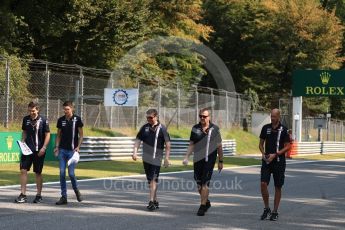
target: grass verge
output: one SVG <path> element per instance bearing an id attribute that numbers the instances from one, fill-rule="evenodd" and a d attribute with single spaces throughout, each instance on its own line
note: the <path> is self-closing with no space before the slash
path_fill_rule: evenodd
<path id="1" fill-rule="evenodd" d="M 84 179 L 108 177 L 142 174 L 144 173 L 142 162 L 140 161 L 135 162 L 131 160 L 118 160 L 114 161 L 81 162 L 80 162 L 76 169 L 76 174 L 79 179 Z M 2 164 L 0 170 L 0 186 L 19 184 L 19 163 L 9 163 L 7 164 Z M 45 162 L 43 171 L 44 181 L 45 182 L 59 181 L 59 173 L 58 162 Z M 224 167 L 245 166 L 259 164 L 260 160 L 247 158 L 247 159 L 235 157 L 224 157 Z M 192 170 L 193 168 L 191 163 L 187 166 L 182 166 L 182 158 L 171 159 L 172 166 L 166 168 L 162 167 L 160 172 L 172 172 L 177 171 Z M 35 183 L 34 173 L 31 170 L 28 177 L 28 183 Z"/>
<path id="2" fill-rule="evenodd" d="M 334 154 L 330 154 L 308 155 L 302 155 L 292 156 L 292 159 L 301 160 L 330 160 L 341 159 L 345 159 L 345 153 L 336 153 Z"/>

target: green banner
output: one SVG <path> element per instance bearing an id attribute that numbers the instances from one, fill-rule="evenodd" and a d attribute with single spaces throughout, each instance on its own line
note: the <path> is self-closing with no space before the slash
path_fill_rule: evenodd
<path id="1" fill-rule="evenodd" d="M 0 132 L 0 163 L 11 162 L 19 162 L 20 158 L 20 151 L 16 141 L 21 139 L 21 132 Z"/>
<path id="2" fill-rule="evenodd" d="M 0 132 L 0 164 L 3 163 L 19 162 L 20 160 L 21 153 L 18 145 L 16 142 L 17 140 L 21 140 L 21 132 Z M 46 151 L 45 161 L 52 161 L 57 160 L 53 153 L 54 148 L 55 144 L 56 134 L 51 134 L 51 136 L 49 144 Z"/>
<path id="3" fill-rule="evenodd" d="M 333 70 L 335 71 L 321 70 L 298 70 L 293 73 L 293 80 L 292 95 L 295 97 L 299 96 L 310 97 L 345 97 L 345 71 Z"/>

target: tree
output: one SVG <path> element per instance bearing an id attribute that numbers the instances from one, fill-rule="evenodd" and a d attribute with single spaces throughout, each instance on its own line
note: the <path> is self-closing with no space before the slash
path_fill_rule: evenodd
<path id="1" fill-rule="evenodd" d="M 57 1 L 49 0 L 45 1 L 33 0 L 21 1 L 9 0 L 7 11 L 20 19 L 25 27 L 17 26 L 21 39 L 14 39 L 13 46 L 18 48 L 20 56 L 29 55 L 37 59 L 41 59 L 59 63 L 76 64 L 98 68 L 113 68 L 118 65 L 119 60 L 127 54 L 132 48 L 145 41 L 157 38 L 157 36 L 175 36 L 185 38 L 195 42 L 208 38 L 211 28 L 201 23 L 202 15 L 201 0 L 178 0 L 174 1 L 142 0 L 129 1 L 125 0 L 65 0 Z M 188 52 L 175 54 L 171 52 L 162 52 L 156 57 L 151 57 L 149 53 L 139 52 L 144 62 L 139 66 L 130 66 L 125 68 L 133 68 L 131 76 L 124 78 L 123 82 L 135 82 L 135 78 L 139 77 L 151 81 L 150 75 L 162 79 L 162 82 L 177 81 L 177 74 L 185 85 L 197 79 L 193 77 L 204 74 L 202 57 L 196 53 Z M 180 48 L 187 50 L 190 42 L 186 41 Z M 169 46 L 173 44 L 165 44 Z"/>
<path id="2" fill-rule="evenodd" d="M 27 98 L 31 96 L 27 88 L 29 82 L 30 76 L 28 73 L 28 66 L 15 56 L 5 54 L 1 60 L 0 58 L 0 94 L 4 96 L 6 89 L 6 60 L 10 68 L 10 97 L 17 103 L 27 103 Z"/>
<path id="3" fill-rule="evenodd" d="M 69 64 L 77 64 L 100 68 L 109 67 L 109 63 L 111 63 L 122 55 L 123 51 L 143 40 L 151 28 L 147 26 L 149 19 L 149 13 L 147 13 L 147 9 L 149 1 L 139 0 L 130 1 L 120 0 L 102 0 L 96 1 L 88 0 L 56 1 L 50 0 L 46 1 L 30 0 L 25 1 L 12 1 L 12 11 L 18 17 L 23 18 L 23 20 L 28 26 L 28 31 L 22 35 L 31 43 L 17 43 L 23 54 L 28 53 L 32 54 L 34 58 Z"/>
<path id="4" fill-rule="evenodd" d="M 233 76 L 238 90 L 242 92 L 250 87 L 260 95 L 279 91 L 281 97 L 288 96 L 291 89 L 291 77 L 294 70 L 311 68 L 320 69 L 337 69 L 341 66 L 343 58 L 338 54 L 342 47 L 342 39 L 343 27 L 334 13 L 323 10 L 317 1 L 299 0 L 264 0 L 260 1 L 240 0 L 217 0 L 204 2 L 207 10 L 206 21 L 216 30 L 212 35 L 209 43 L 228 65 Z M 268 106 L 273 102 L 268 102 Z M 259 99 L 264 103 L 266 101 Z"/>
<path id="5" fill-rule="evenodd" d="M 211 28 L 201 23 L 203 11 L 201 6 L 203 1 L 197 0 L 193 0 L 163 1 L 153 0 L 149 7 L 151 21 L 151 32 L 149 35 L 153 42 L 145 43 L 136 48 L 137 52 L 135 56 L 130 58 L 137 64 L 129 64 L 129 61 L 123 64 L 127 65 L 120 68 L 128 68 L 128 65 L 131 65 L 132 72 L 123 80 L 123 84 L 128 84 L 129 80 L 138 78 L 145 83 L 157 85 L 164 85 L 172 83 L 172 87 L 176 88 L 176 84 L 187 87 L 196 82 L 199 82 L 206 73 L 203 67 L 203 57 L 199 54 L 191 50 L 192 46 L 204 39 L 208 39 Z M 152 50 L 161 49 L 157 55 L 152 55 Z"/>

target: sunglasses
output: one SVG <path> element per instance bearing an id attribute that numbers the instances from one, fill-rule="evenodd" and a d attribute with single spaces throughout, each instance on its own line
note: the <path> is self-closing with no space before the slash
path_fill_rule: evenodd
<path id="1" fill-rule="evenodd" d="M 203 115 L 199 115 L 199 118 L 204 119 L 208 117 L 208 116 Z"/>
<path id="2" fill-rule="evenodd" d="M 146 119 L 149 119 L 151 120 L 155 117 L 153 116 L 147 116 Z"/>

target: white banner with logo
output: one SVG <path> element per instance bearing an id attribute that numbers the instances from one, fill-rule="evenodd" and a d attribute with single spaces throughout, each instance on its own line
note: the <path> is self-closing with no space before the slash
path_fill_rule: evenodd
<path id="1" fill-rule="evenodd" d="M 138 89 L 119 89 L 105 88 L 104 91 L 104 106 L 138 106 L 138 98 L 139 92 L 138 94 Z"/>

